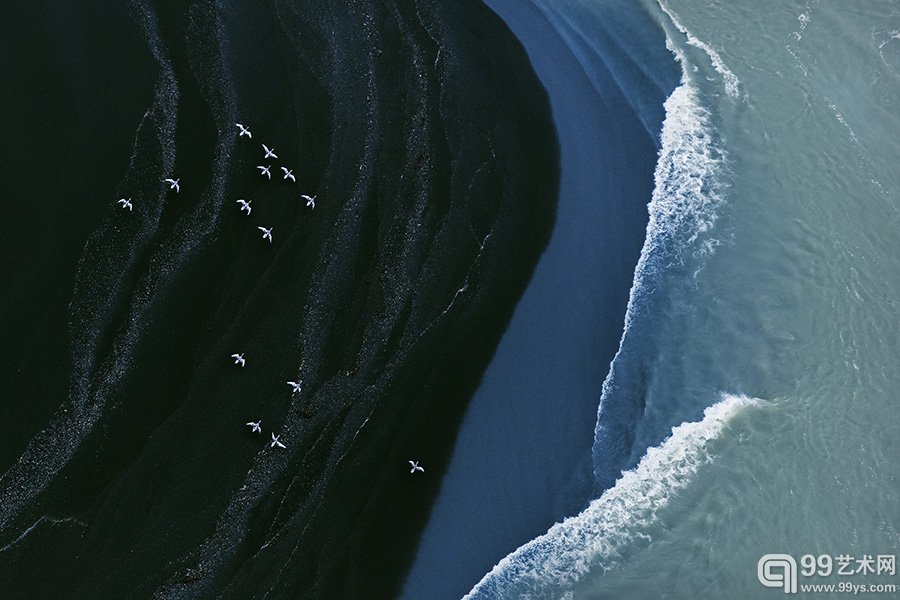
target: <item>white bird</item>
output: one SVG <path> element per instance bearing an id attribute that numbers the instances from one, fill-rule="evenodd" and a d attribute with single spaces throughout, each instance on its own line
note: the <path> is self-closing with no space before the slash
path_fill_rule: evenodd
<path id="1" fill-rule="evenodd" d="M 250 422 L 246 423 L 246 425 L 251 427 L 252 434 L 253 433 L 261 433 L 261 419 L 260 421 L 254 422 Z"/>
<path id="2" fill-rule="evenodd" d="M 258 225 L 258 229 L 263 232 L 262 238 L 264 239 L 268 239 L 269 242 L 272 243 L 272 232 L 273 228 L 269 228 L 267 229 L 263 227 L 259 226 Z"/>
<path id="3" fill-rule="evenodd" d="M 243 352 L 239 354 L 232 354 L 231 356 L 234 360 L 234 364 L 244 368 L 245 364 L 245 361 Z"/>
<path id="4" fill-rule="evenodd" d="M 134 210 L 131 202 L 131 198 L 122 198 L 117 201 L 117 204 L 119 204 L 123 207 L 128 209 L 130 211 Z"/>
<path id="5" fill-rule="evenodd" d="M 277 446 L 281 448 L 287 448 L 284 444 L 280 442 L 280 435 L 276 435 L 273 433 L 271 433 L 272 440 L 270 444 L 270 447 L 275 447 Z"/>
<path id="6" fill-rule="evenodd" d="M 293 388 L 292 393 L 297 393 L 301 391 L 302 381 L 298 381 L 296 382 L 292 381 L 288 381 L 287 384 Z"/>
<path id="7" fill-rule="evenodd" d="M 248 201 L 243 199 L 239 199 L 235 202 L 240 204 L 241 206 L 240 210 L 247 213 L 248 217 L 251 213 L 251 209 L 250 205 L 252 201 Z"/>
<path id="8" fill-rule="evenodd" d="M 164 182 L 169 184 L 170 188 L 170 190 L 174 189 L 176 193 L 179 193 L 180 189 L 179 184 L 180 179 L 176 179 L 166 178 Z"/>
<path id="9" fill-rule="evenodd" d="M 424 472 L 424 468 L 418 465 L 418 461 L 413 462 L 415 461 L 409 460 L 411 461 L 408 461 L 411 467 L 410 472 L 412 474 L 413 474 L 417 471 Z"/>
<path id="10" fill-rule="evenodd" d="M 293 175 L 292 170 L 287 169 L 286 167 L 282 166 L 281 168 L 284 173 L 284 175 L 283 179 L 288 180 L 286 179 L 290 179 L 292 182 L 296 182 L 295 176 Z"/>
<path id="11" fill-rule="evenodd" d="M 246 136 L 249 138 L 252 138 L 252 135 L 250 129 L 239 123 L 234 124 L 240 129 L 239 137 Z"/>
<path id="12" fill-rule="evenodd" d="M 305 200 L 306 200 L 306 206 L 309 208 L 314 209 L 315 207 L 315 200 L 317 196 L 310 196 L 303 194 L 301 194 L 301 198 Z"/>
<path id="13" fill-rule="evenodd" d="M 278 158 L 274 151 L 274 148 L 271 149 L 264 144 L 262 144 L 263 150 L 264 148 L 265 154 L 264 159 L 271 157 L 274 158 Z"/>
<path id="14" fill-rule="evenodd" d="M 268 179 L 271 180 L 270 166 L 269 165 L 265 166 L 259 165 L 256 167 L 260 170 L 261 174 L 267 176 Z"/>

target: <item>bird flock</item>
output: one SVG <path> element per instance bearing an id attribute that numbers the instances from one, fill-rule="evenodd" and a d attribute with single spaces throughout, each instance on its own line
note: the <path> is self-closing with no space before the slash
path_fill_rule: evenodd
<path id="1" fill-rule="evenodd" d="M 250 217 L 252 210 L 252 200 L 240 198 L 234 202 L 239 205 L 239 211 Z M 262 239 L 272 244 L 274 227 L 256 226 L 262 234 Z M 317 195 L 300 194 L 300 199 L 305 202 L 306 209 L 314 210 Z M 279 165 L 283 175 L 283 180 L 292 183 L 297 183 L 292 169 L 285 166 Z M 169 191 L 180 192 L 180 178 L 166 178 L 162 181 L 169 186 Z M 268 443 L 270 448 L 278 448 L 285 449 L 286 445 L 280 441 L 280 436 L 270 431 L 271 439 Z M 252 139 L 252 133 L 249 127 L 239 123 L 234 124 L 239 130 L 238 137 Z M 274 149 L 265 144 L 261 144 L 264 152 L 263 161 L 270 159 L 279 159 Z M 256 166 L 261 175 L 272 181 L 271 164 L 262 164 Z M 250 428 L 251 433 L 262 434 L 262 420 L 246 422 L 246 426 Z M 246 360 L 243 352 L 230 355 L 236 365 L 242 368 L 246 366 Z M 132 197 L 118 199 L 116 204 L 129 211 L 133 211 Z M 302 381 L 286 381 L 292 389 L 292 395 L 300 393 L 302 388 Z M 424 471 L 417 461 L 409 460 L 410 474 Z"/>
<path id="2" fill-rule="evenodd" d="M 250 217 L 252 211 L 251 200 L 240 198 L 234 202 L 239 205 L 239 211 Z M 169 190 L 180 193 L 180 178 L 166 178 L 162 181 L 169 186 Z M 273 242 L 273 227 L 264 227 L 258 226 L 257 228 L 262 234 L 262 239 L 271 243 Z M 296 178 L 292 170 L 281 164 L 280 168 L 283 173 L 283 180 L 292 183 L 296 183 Z M 300 194 L 300 198 L 305 202 L 305 207 L 311 210 L 315 208 L 316 195 Z M 260 171 L 260 176 L 265 176 L 270 182 L 272 178 L 271 164 L 262 164 L 255 167 Z M 239 123 L 234 124 L 239 129 L 238 138 L 245 137 L 252 140 L 252 133 L 249 127 Z M 263 160 L 279 158 L 274 149 L 265 144 L 261 144 L 264 153 Z M 134 207 L 131 197 L 118 199 L 116 203 L 131 213 Z"/>
<path id="3" fill-rule="evenodd" d="M 248 216 L 252 213 L 251 200 L 241 199 L 237 199 L 235 203 L 239 205 L 239 210 Z M 273 241 L 273 227 L 267 227 L 258 226 L 257 229 L 261 232 L 263 240 L 267 241 L 271 244 Z M 261 145 L 264 152 L 263 161 L 270 159 L 278 159 L 275 149 L 270 147 L 263 143 Z M 272 178 L 271 164 L 262 164 L 255 167 L 260 171 L 260 176 L 265 176 L 270 182 Z M 279 167 L 283 173 L 283 180 L 295 183 L 297 182 L 292 170 L 283 165 Z M 246 137 L 252 140 L 252 133 L 248 127 L 240 123 L 234 123 L 239 130 L 238 137 Z M 301 198 L 306 201 L 307 208 L 314 209 L 315 202 L 310 203 L 309 196 L 301 193 Z"/>
<path id="4" fill-rule="evenodd" d="M 246 361 L 244 353 L 235 353 L 229 356 L 233 359 L 235 365 L 242 368 L 246 366 Z M 270 448 L 287 448 L 280 440 L 280 436 L 271 431 L 271 440 L 269 444 Z M 261 434 L 262 430 L 261 424 L 262 420 L 246 422 L 246 426 L 251 427 L 251 432 Z M 302 381 L 289 381 L 285 383 L 292 387 L 292 394 L 301 392 Z"/>
<path id="5" fill-rule="evenodd" d="M 248 421 L 245 425 L 250 428 L 251 433 L 262 434 L 262 419 L 255 421 Z M 269 445 L 270 448 L 280 448 L 285 449 L 286 445 L 280 441 L 280 435 L 276 435 L 274 432 L 270 432 L 271 438 Z M 288 381 L 284 382 L 291 388 L 291 394 L 299 394 L 302 390 L 302 380 L 296 381 Z M 243 353 L 235 353 L 231 355 L 235 365 L 242 368 L 246 366 L 246 360 Z M 420 472 L 424 473 L 425 469 L 419 465 L 418 461 L 409 460 L 410 470 L 410 474 L 414 474 Z"/>

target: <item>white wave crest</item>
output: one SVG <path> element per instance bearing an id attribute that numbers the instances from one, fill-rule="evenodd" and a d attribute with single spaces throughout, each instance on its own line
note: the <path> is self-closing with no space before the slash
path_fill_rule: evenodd
<path id="1" fill-rule="evenodd" d="M 686 79 L 673 92 L 664 104 L 666 114 L 661 133 L 661 147 L 654 175 L 655 186 L 648 206 L 649 216 L 643 248 L 637 265 L 626 311 L 623 333 L 618 350 L 602 387 L 594 442 L 595 472 L 599 475 L 602 470 L 617 467 L 600 463 L 609 460 L 610 450 L 607 438 L 616 439 L 617 432 L 608 431 L 604 416 L 609 410 L 628 411 L 628 406 L 613 406 L 621 355 L 639 315 L 649 310 L 650 298 L 660 276 L 673 266 L 682 264 L 687 256 L 700 256 L 713 252 L 717 243 L 708 235 L 716 221 L 720 205 L 724 203 L 725 182 L 723 176 L 726 155 L 715 140 L 709 113 L 700 103 L 692 85 Z M 628 422 L 616 416 L 616 423 Z"/>
<path id="2" fill-rule="evenodd" d="M 649 207 L 649 219 L 645 244 L 638 268 L 639 273 L 645 268 L 651 253 L 670 256 L 694 243 L 704 233 L 710 230 L 716 221 L 718 206 L 723 202 L 724 182 L 722 177 L 726 155 L 715 141 L 709 111 L 702 106 L 693 87 L 687 83 L 681 83 L 664 103 L 666 115 L 661 132 L 661 148 L 654 176 L 654 189 Z"/>
<path id="3" fill-rule="evenodd" d="M 635 469 L 624 473 L 615 485 L 595 500 L 580 514 L 555 525 L 545 534 L 524 545 L 498 563 L 464 598 L 474 600 L 485 598 L 515 598 L 528 599 L 565 597 L 566 591 L 591 569 L 608 568 L 615 564 L 619 551 L 632 541 L 646 535 L 644 530 L 658 520 L 658 514 L 679 491 L 689 485 L 699 468 L 712 459 L 706 443 L 719 437 L 731 419 L 746 406 L 757 404 L 759 400 L 744 396 L 724 395 L 720 401 L 707 408 L 701 421 L 684 423 L 672 429 L 671 435 L 659 446 L 650 448 Z"/>
<path id="4" fill-rule="evenodd" d="M 713 68 L 722 77 L 726 93 L 731 97 L 737 99 L 741 99 L 740 85 L 740 81 L 736 75 L 730 70 L 721 57 L 716 49 L 695 37 L 681 22 L 671 9 L 661 0 L 658 4 L 663 12 L 668 16 L 672 23 L 679 31 L 685 35 L 688 44 L 701 50 L 708 56 Z"/>

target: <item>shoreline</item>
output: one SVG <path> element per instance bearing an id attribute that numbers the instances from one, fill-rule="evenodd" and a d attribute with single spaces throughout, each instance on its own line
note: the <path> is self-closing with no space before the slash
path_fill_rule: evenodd
<path id="1" fill-rule="evenodd" d="M 465 415 L 451 460 L 401 597 L 407 600 L 422 598 L 458 598 L 467 592 L 499 560 L 564 517 L 578 512 L 593 492 L 591 451 L 602 384 L 618 345 L 635 266 L 643 244 L 656 160 L 656 140 L 649 137 L 646 122 L 661 119 L 662 95 L 653 115 L 637 115 L 627 90 L 621 90 L 615 76 L 601 63 L 590 73 L 545 15 L 531 3 L 502 0 L 486 2 L 507 24 L 528 52 L 532 65 L 549 94 L 561 150 L 561 181 L 556 225 L 550 241 Z M 638 91 L 643 105 L 655 86 L 655 79 Z"/>

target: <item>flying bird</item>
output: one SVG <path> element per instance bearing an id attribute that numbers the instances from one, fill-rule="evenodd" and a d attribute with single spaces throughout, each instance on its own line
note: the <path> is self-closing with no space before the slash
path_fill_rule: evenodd
<path id="1" fill-rule="evenodd" d="M 164 182 L 169 184 L 170 190 L 174 189 L 177 194 L 180 190 L 179 183 L 180 179 L 165 178 Z"/>
<path id="2" fill-rule="evenodd" d="M 280 442 L 280 435 L 276 435 L 273 433 L 271 433 L 271 437 L 272 439 L 270 445 L 270 447 L 275 447 L 277 446 L 281 448 L 287 448 L 284 444 Z"/>
<path id="3" fill-rule="evenodd" d="M 250 129 L 239 123 L 234 124 L 240 129 L 239 137 L 247 136 L 248 138 L 252 138 L 252 135 Z"/>
<path id="4" fill-rule="evenodd" d="M 232 354 L 231 356 L 234 360 L 234 364 L 244 368 L 245 364 L 245 361 L 243 352 L 239 354 Z"/>
<path id="5" fill-rule="evenodd" d="M 264 159 L 270 157 L 274 158 L 278 158 L 274 151 L 274 148 L 271 149 L 264 144 L 262 144 L 263 150 L 264 148 L 265 154 Z"/>
<path id="6" fill-rule="evenodd" d="M 123 207 L 128 209 L 130 211 L 134 210 L 131 202 L 131 198 L 122 198 L 117 201 L 117 204 L 119 204 Z"/>
<path id="7" fill-rule="evenodd" d="M 261 433 L 261 419 L 260 421 L 254 422 L 249 422 L 245 424 L 251 428 L 252 433 Z"/>
<path id="8" fill-rule="evenodd" d="M 297 393 L 301 391 L 302 381 L 298 381 L 296 382 L 292 381 L 288 381 L 287 384 L 293 388 L 291 393 Z"/>
<path id="9" fill-rule="evenodd" d="M 239 199 L 235 202 L 241 204 L 240 211 L 245 212 L 249 216 L 251 213 L 251 209 L 250 205 L 252 201 L 248 201 L 243 199 Z"/>
<path id="10" fill-rule="evenodd" d="M 272 232 L 273 228 L 269 228 L 267 229 L 263 227 L 259 226 L 258 225 L 258 229 L 263 232 L 262 237 L 264 239 L 268 239 L 269 242 L 272 243 Z"/>
<path id="11" fill-rule="evenodd" d="M 412 474 L 413 474 L 417 471 L 424 472 L 424 468 L 420 466 L 419 467 L 418 461 L 414 461 L 410 460 L 411 461 L 408 461 L 411 467 L 410 472 Z"/>
<path id="12" fill-rule="evenodd" d="M 268 179 L 271 180 L 270 166 L 269 165 L 265 166 L 259 165 L 256 167 L 260 170 L 261 174 L 267 176 Z"/>
<path id="13" fill-rule="evenodd" d="M 286 167 L 282 166 L 281 168 L 284 173 L 284 175 L 283 179 L 288 180 L 286 179 L 290 179 L 292 182 L 296 182 L 295 176 L 293 175 L 292 170 L 287 169 Z"/>
<path id="14" fill-rule="evenodd" d="M 306 200 L 306 206 L 311 209 L 315 209 L 315 200 L 317 196 L 310 196 L 303 194 L 301 194 L 301 198 L 305 200 Z"/>

